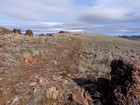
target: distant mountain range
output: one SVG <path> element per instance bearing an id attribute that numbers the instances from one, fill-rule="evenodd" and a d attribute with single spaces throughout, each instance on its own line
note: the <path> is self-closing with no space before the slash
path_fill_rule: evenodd
<path id="1" fill-rule="evenodd" d="M 135 36 L 137 35 L 130 36 L 124 35 L 122 36 L 117 36 L 119 37 L 129 39 L 136 40 L 140 40 L 140 35 Z"/>

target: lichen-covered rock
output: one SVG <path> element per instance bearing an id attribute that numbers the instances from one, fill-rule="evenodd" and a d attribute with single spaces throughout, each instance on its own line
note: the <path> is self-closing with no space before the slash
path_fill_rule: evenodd
<path id="1" fill-rule="evenodd" d="M 60 92 L 58 91 L 60 90 L 55 89 L 57 88 L 53 86 L 53 87 L 48 88 L 46 91 L 46 96 L 49 100 L 51 98 L 55 100 L 58 98 Z"/>
<path id="2" fill-rule="evenodd" d="M 25 36 L 33 36 L 33 31 L 31 30 L 27 30 L 25 34 Z"/>

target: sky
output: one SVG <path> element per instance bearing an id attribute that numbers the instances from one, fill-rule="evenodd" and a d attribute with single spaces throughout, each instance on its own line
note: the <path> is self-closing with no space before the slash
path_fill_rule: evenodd
<path id="1" fill-rule="evenodd" d="M 32 29 L 35 33 L 53 33 L 62 30 L 73 32 L 77 32 L 96 33 L 100 34 L 117 35 L 140 35 L 140 0 L 0 0 L 0 25 L 9 29 L 18 28 L 16 29 L 21 29 L 23 32 L 28 29 Z"/>

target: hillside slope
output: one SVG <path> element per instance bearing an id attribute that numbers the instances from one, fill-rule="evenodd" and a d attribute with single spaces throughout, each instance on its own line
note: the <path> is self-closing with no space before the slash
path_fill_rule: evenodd
<path id="1" fill-rule="evenodd" d="M 140 42 L 136 41 L 113 37 L 109 36 L 99 35 L 79 34 L 79 35 L 72 33 L 61 33 L 51 36 L 37 36 L 31 37 L 19 35 L 8 35 L 0 36 L 0 105 L 6 105 L 4 104 L 11 105 L 66 105 L 72 103 L 68 99 L 69 94 L 82 89 L 74 82 L 74 79 L 79 78 L 85 78 L 91 75 L 96 77 L 100 77 L 111 78 L 107 75 L 110 71 L 110 66 L 111 60 L 115 58 L 126 57 L 137 55 L 140 55 Z"/>
<path id="2" fill-rule="evenodd" d="M 8 34 L 12 34 L 12 31 L 9 30 L 3 27 L 0 27 L 0 35 Z"/>

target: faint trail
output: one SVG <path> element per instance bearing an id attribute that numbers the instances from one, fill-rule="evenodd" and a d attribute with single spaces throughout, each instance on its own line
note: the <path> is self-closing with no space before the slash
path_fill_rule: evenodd
<path id="1" fill-rule="evenodd" d="M 68 74 L 74 74 L 78 72 L 79 62 L 79 55 L 83 47 L 82 40 L 79 38 L 75 39 L 74 38 L 72 44 L 70 41 L 70 47 L 69 45 L 70 50 L 65 59 L 65 62 L 64 63 L 60 65 L 60 70 L 64 72 L 63 76 L 66 76 Z"/>

